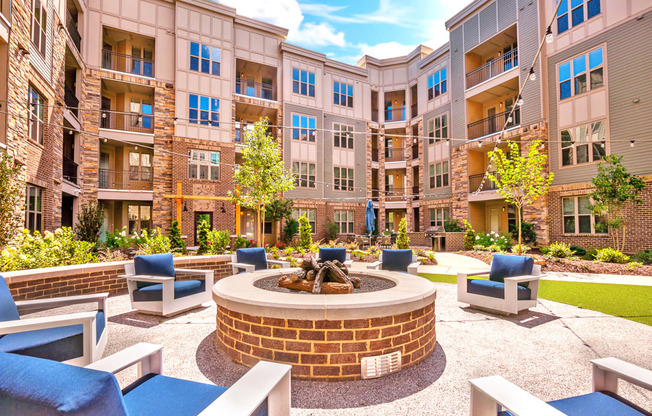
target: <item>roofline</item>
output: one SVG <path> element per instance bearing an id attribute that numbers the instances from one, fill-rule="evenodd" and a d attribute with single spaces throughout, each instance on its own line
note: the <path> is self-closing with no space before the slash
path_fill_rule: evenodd
<path id="1" fill-rule="evenodd" d="M 325 63 L 327 59 L 326 55 L 321 53 L 298 46 L 284 41 L 281 45 L 281 51 L 286 52 L 292 53 L 297 55 L 302 56 L 319 61 Z"/>
<path id="2" fill-rule="evenodd" d="M 368 69 L 353 65 L 348 64 L 328 58 L 324 63 L 325 66 L 350 73 L 365 77 L 369 76 L 368 75 Z"/>
<path id="3" fill-rule="evenodd" d="M 491 0 L 475 0 L 464 8 L 444 23 L 446 28 L 449 31 L 467 17 L 474 12 L 481 6 Z"/>
<path id="4" fill-rule="evenodd" d="M 431 53 L 424 59 L 420 61 L 418 66 L 420 70 L 438 58 L 450 51 L 450 43 L 448 42 L 438 48 Z"/>
<path id="5" fill-rule="evenodd" d="M 380 59 L 367 55 L 362 56 L 356 64 L 361 67 L 366 64 L 370 64 L 378 66 L 387 66 L 408 63 L 422 54 L 430 55 L 433 51 L 430 47 L 420 44 L 413 50 L 409 54 L 402 56 Z"/>
<path id="6" fill-rule="evenodd" d="M 181 2 L 208 10 L 214 12 L 234 18 L 237 16 L 236 9 L 228 6 L 223 5 L 213 1 L 207 0 L 176 0 L 177 2 Z"/>
<path id="7" fill-rule="evenodd" d="M 285 28 L 268 23 L 255 19 L 247 17 L 240 15 L 236 15 L 234 22 L 235 24 L 239 24 L 263 31 L 280 37 L 287 38 L 289 30 Z"/>

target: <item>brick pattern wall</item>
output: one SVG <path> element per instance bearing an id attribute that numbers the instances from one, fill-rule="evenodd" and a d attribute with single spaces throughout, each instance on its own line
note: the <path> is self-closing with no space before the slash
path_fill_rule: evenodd
<path id="1" fill-rule="evenodd" d="M 293 365 L 292 378 L 319 380 L 355 380 L 361 377 L 361 358 L 401 351 L 403 368 L 418 364 L 434 350 L 436 342 L 434 302 L 424 307 L 404 314 L 367 319 L 341 320 L 304 320 L 282 319 L 254 316 L 232 311 L 221 306 L 217 310 L 217 338 L 219 346 L 234 361 L 251 367 L 261 360 L 269 360 Z"/>
<path id="2" fill-rule="evenodd" d="M 548 203 L 549 195 L 542 195 L 537 201 L 523 208 L 523 220 L 534 224 L 537 236 L 537 242 L 540 246 L 549 244 L 549 219 L 548 214 L 549 208 Z M 549 147 L 547 126 L 543 123 L 532 125 L 529 129 L 525 129 L 524 133 L 521 137 L 521 153 L 526 155 L 529 150 L 529 143 L 535 140 L 540 140 L 545 144 L 538 150 L 541 154 L 549 156 Z M 549 171 L 549 162 L 543 172 L 547 174 Z"/>

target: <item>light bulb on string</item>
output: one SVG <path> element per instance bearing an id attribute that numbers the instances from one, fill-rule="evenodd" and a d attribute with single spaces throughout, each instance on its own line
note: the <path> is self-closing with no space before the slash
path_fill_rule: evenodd
<path id="1" fill-rule="evenodd" d="M 536 74 L 534 70 L 534 68 L 530 68 L 529 74 L 529 78 L 531 81 L 535 81 L 536 79 Z"/>
<path id="2" fill-rule="evenodd" d="M 518 106 L 522 106 L 524 102 L 524 101 L 521 95 L 519 94 L 518 98 L 517 99 L 517 104 Z"/>
<path id="3" fill-rule="evenodd" d="M 635 145 L 635 140 L 631 140 L 630 143 L 630 147 L 632 147 L 632 149 Z"/>
<path id="4" fill-rule="evenodd" d="M 552 32 L 551 26 L 548 26 L 547 30 L 546 31 L 545 41 L 549 44 L 552 43 L 552 42 L 554 38 Z"/>

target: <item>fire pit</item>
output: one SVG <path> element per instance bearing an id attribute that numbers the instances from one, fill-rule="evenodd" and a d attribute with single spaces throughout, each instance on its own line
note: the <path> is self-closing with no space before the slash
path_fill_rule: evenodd
<path id="1" fill-rule="evenodd" d="M 314 283 L 309 292 L 290 290 L 276 284 L 295 273 L 298 277 L 304 269 L 294 268 L 259 271 L 232 276 L 218 281 L 213 288 L 213 297 L 217 304 L 217 339 L 219 347 L 236 362 L 252 366 L 260 360 L 265 360 L 291 364 L 293 378 L 320 380 L 354 380 L 362 377 L 361 360 L 365 358 L 400 352 L 403 368 L 418 364 L 435 349 L 435 315 L 434 308 L 436 291 L 432 283 L 420 277 L 394 272 L 352 269 L 347 277 L 360 280 L 360 287 L 347 294 L 312 294 Z"/>
<path id="2" fill-rule="evenodd" d="M 347 266 L 336 260 L 323 262 L 317 261 L 314 257 L 308 260 L 303 260 L 301 269 L 279 279 L 278 286 L 294 290 L 310 292 L 316 294 L 340 294 L 351 293 L 354 288 L 360 288 L 360 277 L 350 276 Z"/>

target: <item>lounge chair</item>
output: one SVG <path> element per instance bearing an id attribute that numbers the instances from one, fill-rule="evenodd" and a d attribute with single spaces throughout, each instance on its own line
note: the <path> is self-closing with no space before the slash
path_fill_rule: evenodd
<path id="1" fill-rule="evenodd" d="M 251 272 L 259 270 L 264 270 L 268 269 L 269 265 L 278 265 L 282 268 L 290 268 L 290 263 L 286 261 L 275 260 L 271 258 L 271 254 L 265 252 L 265 248 L 245 248 L 241 249 L 237 249 L 235 254 L 232 254 L 232 262 L 227 263 L 232 266 L 233 275 L 245 272 Z"/>
<path id="2" fill-rule="evenodd" d="M 349 268 L 352 266 L 353 260 L 350 259 L 350 253 L 347 253 L 346 248 L 320 248 L 319 251 L 317 261 L 339 261 L 343 264 Z"/>
<path id="3" fill-rule="evenodd" d="M 386 249 L 388 250 L 383 250 L 379 257 L 379 260 L 368 265 L 367 269 L 376 269 L 379 267 L 383 270 L 402 272 L 417 275 L 417 271 L 419 264 L 417 260 L 417 256 L 413 254 L 412 249 Z"/>

